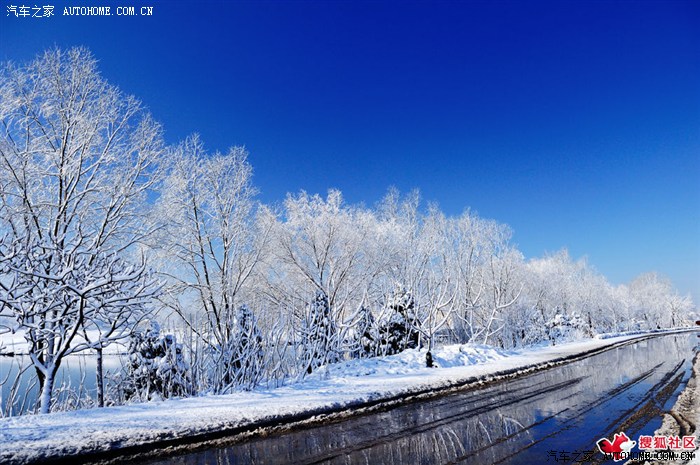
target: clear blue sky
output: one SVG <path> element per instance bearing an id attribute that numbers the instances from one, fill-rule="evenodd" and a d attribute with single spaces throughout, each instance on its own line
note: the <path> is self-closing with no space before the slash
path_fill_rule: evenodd
<path id="1" fill-rule="evenodd" d="M 700 302 L 700 1 L 415 2 L 303 1 L 238 2 L 168 0 L 76 1 L 52 0 L 57 17 L 40 19 L 6 17 L 5 0 L 0 18 L 0 60 L 24 61 L 50 46 L 86 45 L 94 52 L 108 81 L 142 99 L 165 128 L 169 143 L 198 131 L 210 149 L 224 150 L 232 144 L 248 147 L 262 201 L 273 202 L 301 189 L 323 193 L 330 187 L 341 188 L 349 202 L 375 203 L 391 184 L 404 191 L 419 187 L 425 199 L 438 202 L 447 213 L 457 214 L 467 207 L 512 226 L 516 243 L 528 258 L 567 247 L 574 257 L 585 256 L 614 283 L 625 283 L 643 271 L 657 271 L 669 276 L 683 293 L 691 292 Z M 153 17 L 63 17 L 62 8 L 72 5 L 115 5 L 154 6 Z"/>

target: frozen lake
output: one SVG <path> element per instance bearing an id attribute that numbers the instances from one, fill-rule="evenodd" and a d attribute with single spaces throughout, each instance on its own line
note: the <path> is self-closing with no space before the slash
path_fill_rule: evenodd
<path id="1" fill-rule="evenodd" d="M 22 355 L 16 355 L 12 357 L 0 356 L 0 383 L 7 379 L 0 387 L 0 409 L 5 412 L 12 388 L 13 381 L 17 378 L 17 372 L 22 371 L 16 391 L 23 397 L 28 387 L 29 392 L 25 401 L 20 400 L 13 408 L 13 415 L 18 414 L 20 410 L 24 411 L 31 410 L 37 400 L 38 384 L 36 374 L 29 357 Z M 83 399 L 89 398 L 96 399 L 96 357 L 92 355 L 72 355 L 66 357 L 59 370 L 56 383 L 57 390 L 62 386 L 69 389 L 72 393 L 64 392 L 63 396 L 77 396 Z M 104 355 L 103 362 L 105 373 L 119 371 L 121 367 L 120 355 Z"/>

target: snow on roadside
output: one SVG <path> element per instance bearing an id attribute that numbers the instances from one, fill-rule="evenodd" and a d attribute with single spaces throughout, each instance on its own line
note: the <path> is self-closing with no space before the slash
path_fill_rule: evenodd
<path id="1" fill-rule="evenodd" d="M 514 351 L 505 351 L 482 345 L 465 345 L 449 346 L 435 352 L 434 358 L 439 368 L 425 368 L 425 351 L 413 350 L 394 356 L 345 362 L 323 368 L 301 382 L 280 388 L 213 396 L 208 396 L 54 414 L 0 419 L 0 463 L 31 463 L 54 457 L 94 453 L 240 428 L 252 428 L 262 423 L 291 421 L 310 412 L 316 414 L 360 406 L 364 403 L 393 399 L 412 394 L 453 387 L 466 381 L 474 382 L 517 370 L 550 364 L 576 355 L 614 345 L 644 336 L 638 335 L 601 339 Z"/>
<path id="2" fill-rule="evenodd" d="M 663 415 L 662 425 L 654 432 L 654 436 L 683 436 L 694 433 L 697 437 L 697 428 L 700 423 L 700 394 L 698 387 L 700 372 L 700 354 L 696 354 L 693 361 L 692 374 L 684 389 L 679 395 L 670 412 Z M 684 462 L 680 461 L 647 461 L 642 465 L 659 465 L 667 463 L 686 463 L 689 465 L 700 465 L 700 449 L 696 449 L 694 460 Z"/>
<path id="3" fill-rule="evenodd" d="M 307 382 L 311 380 L 345 377 L 370 376 L 385 376 L 407 374 L 427 370 L 426 363 L 426 350 L 411 349 L 399 354 L 391 356 L 352 360 L 321 367 L 313 374 L 306 378 Z M 509 356 L 516 355 L 516 351 L 507 351 L 489 346 L 477 344 L 460 344 L 443 347 L 437 350 L 433 356 L 434 364 L 436 368 L 462 367 L 490 362 L 496 362 Z"/>

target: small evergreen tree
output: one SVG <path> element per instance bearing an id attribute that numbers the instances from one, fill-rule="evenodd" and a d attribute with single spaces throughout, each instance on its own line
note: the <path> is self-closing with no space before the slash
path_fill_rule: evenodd
<path id="1" fill-rule="evenodd" d="M 378 353 L 380 337 L 376 321 L 369 308 L 362 305 L 359 311 L 358 320 L 355 326 L 355 339 L 353 353 L 354 358 L 367 358 L 376 356 Z"/>
<path id="2" fill-rule="evenodd" d="M 323 291 L 318 291 L 314 299 L 308 307 L 308 312 L 301 325 L 301 345 L 303 369 L 307 374 L 311 374 L 318 367 L 338 360 L 338 354 L 336 348 L 337 331 L 335 323 L 332 317 L 327 295 Z"/>
<path id="3" fill-rule="evenodd" d="M 234 336 L 235 343 L 233 351 L 232 365 L 234 378 L 233 383 L 246 389 L 252 389 L 258 382 L 262 373 L 263 361 L 262 337 L 258 327 L 256 318 L 248 306 L 242 305 L 238 310 L 236 314 Z"/>
<path id="4" fill-rule="evenodd" d="M 416 329 L 419 323 L 415 310 L 415 302 L 410 292 L 398 285 L 392 296 L 387 303 L 387 307 L 389 311 L 388 319 L 383 323 L 380 329 L 381 336 L 380 347 L 380 353 L 387 355 L 397 354 L 409 348 L 418 348 L 420 332 Z"/>
<path id="5" fill-rule="evenodd" d="M 125 400 L 139 399 L 144 400 L 185 396 L 191 393 L 191 381 L 187 366 L 182 353 L 182 345 L 178 344 L 174 335 L 161 335 L 159 325 L 151 320 L 144 330 L 135 332 L 131 338 L 129 348 L 129 361 L 124 374 L 117 387 L 122 393 Z"/>

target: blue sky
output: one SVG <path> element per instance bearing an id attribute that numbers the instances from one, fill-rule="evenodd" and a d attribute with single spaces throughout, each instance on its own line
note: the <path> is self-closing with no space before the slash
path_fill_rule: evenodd
<path id="1" fill-rule="evenodd" d="M 275 202 L 300 189 L 323 193 L 330 187 L 342 189 L 348 201 L 373 205 L 392 185 L 404 191 L 419 187 L 425 200 L 438 202 L 445 212 L 457 215 L 467 207 L 514 227 L 514 241 L 528 258 L 567 247 L 575 258 L 584 256 L 614 283 L 628 282 L 641 272 L 657 271 L 670 277 L 681 291 L 700 297 L 700 1 L 462 2 L 259 1 L 255 2 L 170 0 L 78 1 L 52 0 L 57 17 L 37 19 L 0 16 L 0 60 L 26 61 L 47 47 L 85 45 L 93 51 L 107 80 L 141 99 L 164 126 L 169 143 L 198 131 L 211 151 L 239 144 L 248 147 L 262 201 Z M 63 17 L 63 6 L 98 5 L 154 6 L 153 16 Z"/>

